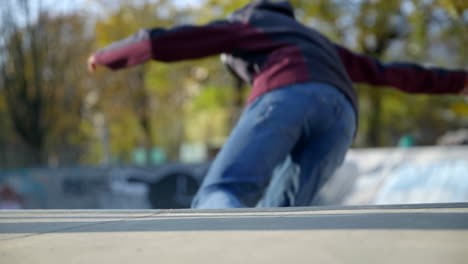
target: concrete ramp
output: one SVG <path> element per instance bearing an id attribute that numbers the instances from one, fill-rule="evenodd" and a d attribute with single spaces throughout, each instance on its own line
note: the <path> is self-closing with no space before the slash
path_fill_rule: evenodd
<path id="1" fill-rule="evenodd" d="M 455 263 L 466 264 L 468 259 L 468 204 L 454 204 L 350 207 L 323 207 L 271 209 L 213 210 L 196 211 L 184 210 L 111 211 L 107 210 L 41 211 L 0 211 L 0 264 L 43 263 L 51 264 L 76 263 L 239 263 L 350 263 Z"/>

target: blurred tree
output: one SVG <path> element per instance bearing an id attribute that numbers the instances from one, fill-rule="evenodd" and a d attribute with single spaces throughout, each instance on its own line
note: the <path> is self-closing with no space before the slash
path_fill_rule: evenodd
<path id="1" fill-rule="evenodd" d="M 401 1 L 363 1 L 359 8 L 359 15 L 356 19 L 356 26 L 358 30 L 357 42 L 360 50 L 367 54 L 377 58 L 383 61 L 385 60 L 384 56 L 392 42 L 396 41 L 405 34 L 405 29 L 402 25 L 401 20 L 404 19 L 400 14 Z M 366 145 L 373 146 L 380 146 L 384 145 L 381 138 L 382 133 L 385 129 L 382 118 L 382 89 L 369 88 L 371 89 L 363 89 L 361 93 L 361 99 L 363 96 L 368 103 L 369 109 L 367 121 L 368 125 L 367 134 Z"/>
<path id="2" fill-rule="evenodd" d="M 222 66 L 218 56 L 210 58 L 167 64 L 153 62 L 122 71 L 117 74 L 101 74 L 96 88 L 101 91 L 99 107 L 106 115 L 110 128 L 112 150 L 123 160 L 129 159 L 128 154 L 138 146 L 146 146 L 147 152 L 154 146 L 162 147 L 171 160 L 178 160 L 180 147 L 184 142 L 201 143 L 208 145 L 217 144 L 225 138 L 245 99 L 245 88 L 238 83 L 237 89 L 242 92 L 234 95 L 228 84 L 233 80 Z M 96 24 L 96 34 L 97 46 L 101 47 L 134 33 L 140 28 L 157 27 L 168 27 L 185 23 L 201 24 L 209 21 L 201 21 L 210 13 L 177 7 L 172 1 L 120 1 L 115 10 L 109 13 Z M 109 1 L 101 0 L 101 5 L 106 6 Z M 201 10 L 206 11 L 207 5 L 203 5 Z M 122 140 L 122 134 L 127 136 Z M 204 108 L 198 107 L 204 104 Z"/>
<path id="3" fill-rule="evenodd" d="M 58 150 L 58 146 L 79 145 L 82 138 L 76 134 L 76 127 L 82 120 L 81 112 L 83 75 L 82 64 L 85 60 L 84 50 L 89 47 L 90 39 L 85 33 L 84 18 L 77 15 L 53 16 L 45 12 L 39 7 L 33 9 L 30 1 L 23 0 L 15 2 L 6 1 L 2 10 L 1 49 L 0 77 L 2 85 L 1 93 L 5 101 L 8 114 L 15 132 L 29 148 L 31 154 L 25 156 L 31 158 L 22 165 L 29 166 L 46 165 L 50 158 L 54 156 L 54 152 L 60 152 L 65 149 Z M 65 153 L 60 153 L 55 157 L 64 157 L 72 151 Z"/>
<path id="4" fill-rule="evenodd" d="M 204 82 L 207 77 L 197 77 L 197 69 L 206 70 L 202 67 L 203 61 L 173 63 L 169 66 L 161 63 L 149 63 L 128 69 L 112 75 L 105 73 L 101 75 L 101 81 L 97 85 L 104 88 L 99 88 L 102 92 L 100 103 L 101 110 L 108 118 L 110 129 L 112 150 L 123 160 L 128 160 L 129 154 L 139 145 L 146 149 L 146 160 L 150 161 L 149 157 L 151 149 L 156 145 L 163 148 L 171 160 L 179 159 L 179 149 L 185 139 L 186 129 L 185 125 L 187 118 L 185 105 L 188 99 L 198 94 L 200 82 Z M 110 13 L 103 19 L 97 22 L 95 29 L 96 33 L 97 47 L 103 47 L 114 41 L 124 38 L 142 28 L 161 27 L 168 27 L 182 23 L 191 22 L 191 14 L 185 9 L 178 8 L 170 1 L 120 1 L 116 10 Z M 100 1 L 101 5 L 105 6 L 108 1 Z M 122 134 L 126 134 L 126 140 L 121 140 Z"/>
<path id="5" fill-rule="evenodd" d="M 121 159 L 128 159 L 131 152 L 139 143 L 146 151 L 146 160 L 149 161 L 149 156 L 154 143 L 153 128 L 151 115 L 154 107 L 154 98 L 150 95 L 145 81 L 148 67 L 146 65 L 142 65 L 129 70 L 123 71 L 118 74 L 101 74 L 101 81 L 96 84 L 98 92 L 100 90 L 98 113 L 104 115 L 110 130 L 110 136 L 109 138 L 112 152 L 116 152 Z M 146 2 L 142 2 L 138 5 L 125 1 L 114 2 L 113 4 L 117 6 L 116 11 L 108 13 L 106 17 L 96 23 L 95 30 L 97 47 L 102 47 L 107 45 L 114 41 L 124 38 L 134 33 L 141 28 L 161 23 L 153 6 Z M 111 3 L 108 1 L 98 1 L 99 9 L 105 9 Z M 125 138 L 121 137 L 125 134 Z"/>

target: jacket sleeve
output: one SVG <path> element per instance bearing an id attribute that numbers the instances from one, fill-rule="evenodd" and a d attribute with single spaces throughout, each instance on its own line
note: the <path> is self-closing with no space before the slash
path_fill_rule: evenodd
<path id="1" fill-rule="evenodd" d="M 439 68 L 430 68 L 411 63 L 383 63 L 376 59 L 370 56 L 355 53 L 343 47 L 336 45 L 337 50 L 349 76 L 353 82 L 370 84 L 372 85 L 391 86 L 408 93 L 449 94 L 462 94 L 464 87 L 464 83 L 468 76 L 468 72 L 461 70 L 451 70 Z"/>
<path id="2" fill-rule="evenodd" d="M 125 39 L 114 43 L 107 47 L 96 52 L 95 57 L 98 64 L 103 65 L 115 70 L 131 66 L 145 62 L 152 59 L 165 62 L 193 59 L 224 53 L 231 53 L 237 50 L 255 51 L 272 49 L 275 45 L 256 29 L 246 23 L 232 23 L 224 20 L 220 20 L 201 26 L 186 25 L 165 29 L 161 28 L 143 29 L 131 36 Z"/>

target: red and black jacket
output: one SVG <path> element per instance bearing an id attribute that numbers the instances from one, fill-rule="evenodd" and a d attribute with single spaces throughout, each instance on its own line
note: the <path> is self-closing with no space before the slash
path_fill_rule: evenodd
<path id="1" fill-rule="evenodd" d="M 152 59 L 165 62 L 193 59 L 224 53 L 223 61 L 230 69 L 245 81 L 254 85 L 248 102 L 269 91 L 286 85 L 307 82 L 324 82 L 334 86 L 343 92 L 357 110 L 357 96 L 352 84 L 354 82 L 361 82 L 376 85 L 391 86 L 409 93 L 459 93 L 463 90 L 464 82 L 467 77 L 467 72 L 434 68 L 424 68 L 415 64 L 405 63 L 382 63 L 374 58 L 352 52 L 331 42 L 319 32 L 296 21 L 292 7 L 287 1 L 275 2 L 264 0 L 258 0 L 232 13 L 226 20 L 217 21 L 201 26 L 179 26 L 168 29 L 158 28 L 141 30 L 136 34 L 113 44 L 97 52 L 95 61 L 114 70 L 142 63 Z"/>

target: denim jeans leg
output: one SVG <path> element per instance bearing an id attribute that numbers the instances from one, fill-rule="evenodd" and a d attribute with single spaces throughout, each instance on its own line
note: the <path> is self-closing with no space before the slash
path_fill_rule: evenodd
<path id="1" fill-rule="evenodd" d="M 298 125 L 301 121 L 302 109 L 294 108 L 294 98 L 290 98 L 289 93 L 284 93 L 279 89 L 261 96 L 244 110 L 238 123 L 210 167 L 209 171 L 192 203 L 193 208 L 215 208 L 252 207 L 258 202 L 270 180 L 274 168 L 285 159 L 299 137 L 300 130 Z"/>
<path id="2" fill-rule="evenodd" d="M 223 148 L 213 163 L 203 183 L 192 204 L 196 208 L 224 208 L 250 206 L 255 206 L 264 194 L 274 170 L 290 156 L 300 173 L 300 185 L 310 186 L 309 178 L 303 174 L 313 169 L 314 165 L 324 166 L 323 159 L 306 150 L 313 148 L 309 142 L 317 139 L 321 132 L 326 133 L 334 116 L 329 115 L 334 111 L 327 108 L 338 109 L 334 103 L 332 108 L 327 105 L 338 100 L 333 98 L 338 94 L 340 99 L 345 97 L 333 87 L 310 83 L 309 84 L 293 85 L 272 91 L 262 96 L 247 107 Z M 303 199 L 298 196 L 304 188 L 295 183 L 294 199 L 299 201 Z M 295 205 L 278 199 L 270 206 L 290 206 Z M 308 161 L 307 155 L 321 162 Z M 334 168 L 336 164 L 330 161 L 330 165 L 325 167 Z M 280 194 L 284 196 L 284 187 Z M 317 170 L 325 172 L 328 170 L 322 169 Z M 346 144 L 346 149 L 350 144 Z M 291 190 L 287 190 L 290 195 Z M 333 144 L 329 147 L 334 148 Z"/>
<path id="3" fill-rule="evenodd" d="M 342 164 L 346 153 L 352 143 L 356 127 L 355 112 L 346 98 L 335 89 L 314 89 L 316 107 L 319 111 L 312 110 L 308 113 L 307 118 L 303 125 L 303 131 L 299 140 L 288 157 L 274 172 L 272 180 L 262 199 L 256 206 L 260 207 L 297 206 L 306 206 L 310 205 L 319 188 L 331 177 L 336 169 Z"/>

